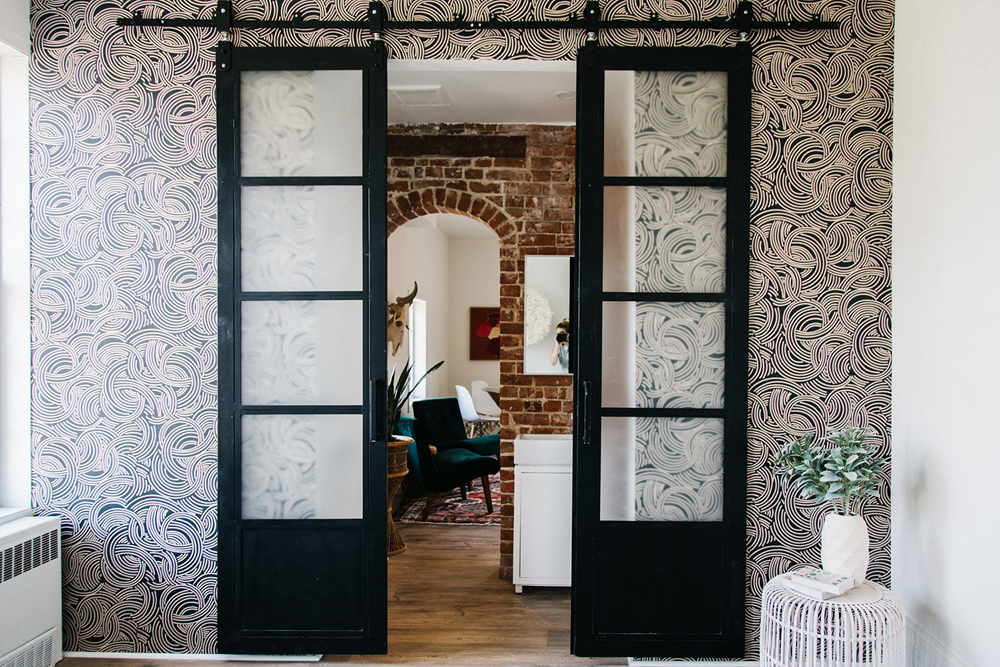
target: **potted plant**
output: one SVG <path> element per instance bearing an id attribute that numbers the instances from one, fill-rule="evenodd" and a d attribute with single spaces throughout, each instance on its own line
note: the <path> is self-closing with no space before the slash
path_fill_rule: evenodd
<path id="1" fill-rule="evenodd" d="M 865 497 L 878 497 L 879 474 L 885 462 L 863 444 L 871 433 L 863 428 L 852 427 L 830 433 L 822 440 L 813 434 L 807 434 L 786 443 L 775 457 L 776 471 L 782 480 L 787 480 L 800 491 L 800 497 L 831 503 L 834 511 L 825 517 L 821 539 L 821 561 L 824 570 L 854 577 L 859 582 L 865 578 L 869 557 L 869 540 L 867 527 L 860 513 Z M 829 445 L 820 445 L 821 440 L 827 441 Z"/>
<path id="2" fill-rule="evenodd" d="M 421 378 L 408 387 L 412 365 L 408 360 L 398 377 L 396 375 L 396 366 L 394 365 L 391 377 L 387 385 L 387 420 L 389 439 L 394 440 L 404 437 L 395 435 L 402 412 L 403 407 L 417 387 L 427 376 L 443 365 L 444 361 L 442 360 L 425 372 Z"/>

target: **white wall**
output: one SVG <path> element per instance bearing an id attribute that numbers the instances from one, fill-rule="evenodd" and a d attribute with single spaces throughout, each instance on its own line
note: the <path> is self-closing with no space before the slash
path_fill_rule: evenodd
<path id="1" fill-rule="evenodd" d="M 418 219 L 407 223 L 389 236 L 387 244 L 388 269 L 387 273 L 388 295 L 392 302 L 396 297 L 408 295 L 412 291 L 414 281 L 418 282 L 418 297 L 427 301 L 427 363 L 429 368 L 442 359 L 446 360 L 445 366 L 428 376 L 425 380 L 428 398 L 453 395 L 453 390 L 449 390 L 447 371 L 450 338 L 449 331 L 449 306 L 448 237 L 431 224 Z M 390 373 L 394 363 L 401 369 L 408 358 L 408 337 L 404 337 L 404 341 L 394 358 L 390 347 L 388 366 Z"/>
<path id="2" fill-rule="evenodd" d="M 469 346 L 470 308 L 499 306 L 500 271 L 499 238 L 492 234 L 488 237 L 451 238 L 449 252 L 451 342 L 449 360 L 447 364 L 450 391 L 446 395 L 455 395 L 453 385 L 460 384 L 468 388 L 473 380 L 485 380 L 489 386 L 499 387 L 500 377 L 500 360 L 469 360 Z M 470 219 L 468 224 L 482 225 L 478 222 Z"/>
<path id="3" fill-rule="evenodd" d="M 454 384 L 462 384 L 468 387 L 472 380 L 483 379 L 493 386 L 499 386 L 499 361 L 473 361 L 469 359 L 469 307 L 499 305 L 500 268 L 499 263 L 499 240 L 494 234 L 472 237 L 448 236 L 438 228 L 437 216 L 430 215 L 407 222 L 388 238 L 388 292 L 390 300 L 411 293 L 414 280 L 419 284 L 418 297 L 427 301 L 427 366 L 431 366 L 444 359 L 444 366 L 427 377 L 427 397 L 455 396 Z M 408 337 L 394 358 L 389 350 L 388 365 L 390 373 L 394 363 L 401 368 L 408 358 Z M 450 233 L 456 234 L 454 215 L 447 226 Z M 480 222 L 467 218 L 467 224 L 482 226 Z"/>
<path id="4" fill-rule="evenodd" d="M 30 318 L 29 229 L 28 60 L 27 56 L 3 55 L 0 59 L 0 506 L 29 507 L 31 503 L 30 456 Z M 27 8 L 25 4 L 23 20 L 27 21 Z"/>
<path id="5" fill-rule="evenodd" d="M 28 55 L 30 46 L 30 36 L 29 0 L 0 0 L 0 42 L 12 48 L 21 54 Z M 0 48 L 0 53 L 7 55 L 13 52 Z"/>
<path id="6" fill-rule="evenodd" d="M 987 0 L 959 0 L 945 4 L 921 0 L 897 2 L 893 242 L 893 363 L 892 584 L 903 600 L 910 622 L 909 665 L 1000 665 L 997 623 L 1000 617 L 1000 513 L 997 508 L 1000 432 L 1000 215 L 996 194 L 1000 185 L 1000 79 L 995 68 L 1000 59 L 1000 43 L 995 34 L 1000 21 L 1000 4 Z"/>

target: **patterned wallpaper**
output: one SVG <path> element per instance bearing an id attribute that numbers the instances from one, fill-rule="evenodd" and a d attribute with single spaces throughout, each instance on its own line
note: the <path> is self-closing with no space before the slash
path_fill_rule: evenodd
<path id="1" fill-rule="evenodd" d="M 40 512 L 63 516 L 66 650 L 209 653 L 215 651 L 216 575 L 216 272 L 213 29 L 118 29 L 113 21 L 138 9 L 148 16 L 209 17 L 214 4 L 189 0 L 128 0 L 120 7 L 98 0 L 33 0 L 31 82 L 33 499 Z M 756 6 L 761 17 L 805 19 L 815 11 L 843 23 L 841 30 L 794 35 L 754 34 L 752 218 L 748 558 L 748 653 L 754 654 L 759 594 L 766 579 L 800 562 L 817 561 L 822 508 L 795 499 L 774 483 L 768 456 L 789 433 L 854 424 L 869 426 L 888 452 L 890 393 L 890 218 L 893 0 L 761 1 Z M 387 36 L 391 58 L 571 58 L 583 37 L 574 31 L 466 34 L 430 30 Z M 500 6 L 506 18 L 556 17 L 583 10 L 583 0 L 482 2 L 471 0 L 399 0 L 389 3 L 392 18 L 483 18 Z M 367 5 L 363 0 L 236 0 L 237 16 L 357 18 Z M 732 13 L 733 0 L 615 0 L 601 2 L 606 16 L 706 18 Z M 722 31 L 619 31 L 602 34 L 602 43 L 636 46 L 726 44 L 734 37 Z M 362 43 L 364 36 L 333 30 L 311 32 L 235 31 L 237 45 L 345 45 Z M 881 498 L 866 509 L 872 534 L 872 579 L 888 582 L 889 491 L 887 470 Z"/>

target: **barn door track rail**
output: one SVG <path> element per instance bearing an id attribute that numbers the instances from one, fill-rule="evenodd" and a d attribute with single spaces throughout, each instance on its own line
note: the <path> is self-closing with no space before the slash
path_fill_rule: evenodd
<path id="1" fill-rule="evenodd" d="M 395 30 L 441 29 L 465 32 L 474 31 L 538 30 L 553 29 L 587 31 L 587 41 L 596 41 L 599 31 L 613 29 L 693 29 L 733 30 L 743 39 L 753 30 L 781 30 L 804 31 L 837 29 L 841 23 L 834 21 L 823 21 L 817 14 L 807 21 L 757 20 L 752 2 L 740 0 L 733 15 L 705 20 L 684 20 L 664 19 L 654 13 L 647 19 L 618 19 L 602 20 L 599 1 L 588 0 L 582 15 L 572 14 L 561 20 L 508 20 L 495 13 L 486 20 L 466 20 L 461 14 L 455 14 L 453 20 L 391 20 L 384 2 L 369 2 L 365 19 L 348 21 L 308 18 L 301 12 L 293 13 L 291 19 L 242 19 L 235 17 L 232 0 L 219 0 L 211 18 L 199 19 L 143 17 L 137 10 L 132 17 L 118 18 L 118 26 L 151 27 L 191 27 L 214 28 L 221 33 L 228 33 L 233 29 L 289 29 L 296 30 L 341 29 L 368 30 L 374 39 L 381 39 L 383 32 Z"/>

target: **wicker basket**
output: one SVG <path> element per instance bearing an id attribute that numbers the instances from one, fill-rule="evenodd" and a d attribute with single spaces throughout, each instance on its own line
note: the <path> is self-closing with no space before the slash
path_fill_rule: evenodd
<path id="1" fill-rule="evenodd" d="M 387 447 L 387 555 L 391 556 L 401 553 L 406 550 L 407 546 L 398 533 L 392 518 L 392 501 L 408 471 L 407 464 L 407 453 L 409 445 L 414 441 L 410 438 L 396 435 L 394 440 L 388 441 Z"/>
<path id="2" fill-rule="evenodd" d="M 390 479 L 396 476 L 404 476 L 408 473 L 407 462 L 407 455 L 409 444 L 414 441 L 406 436 L 395 435 L 396 440 L 389 441 L 387 444 L 387 474 Z"/>

